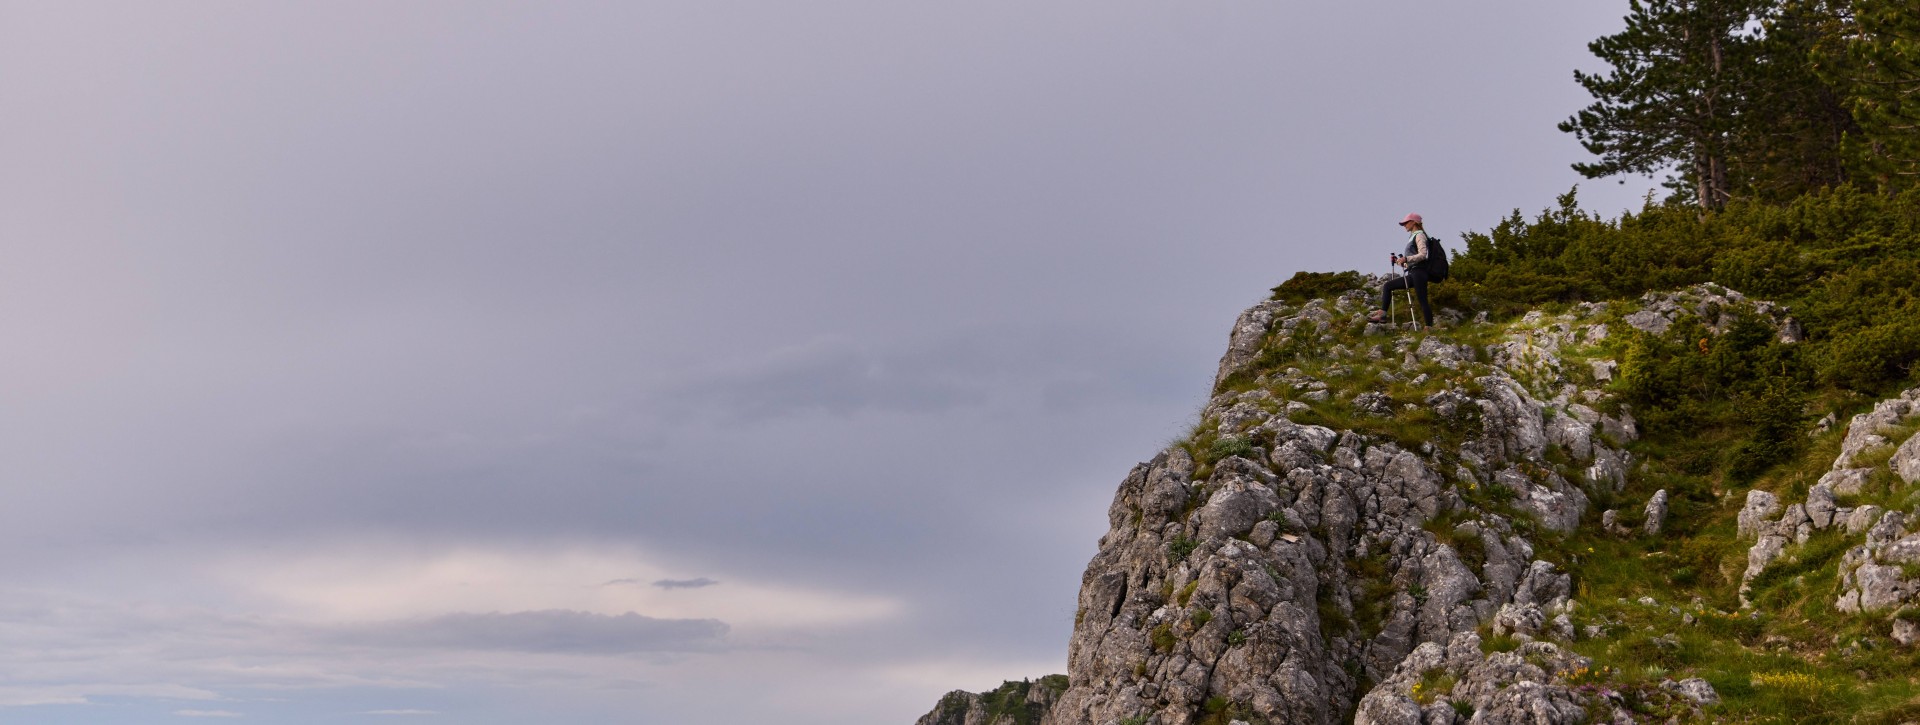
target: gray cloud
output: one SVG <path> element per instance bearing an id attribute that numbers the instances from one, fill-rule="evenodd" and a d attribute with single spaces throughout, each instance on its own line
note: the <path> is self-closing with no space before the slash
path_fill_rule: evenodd
<path id="1" fill-rule="evenodd" d="M 883 1 L 564 3 L 342 0 L 193 9 L 115 2 L 10 4 L 0 28 L 10 73 L 0 73 L 0 96 L 12 99 L 0 175 L 0 329 L 8 330 L 12 388 L 0 434 L 18 506 L 0 511 L 0 580 L 39 590 L 88 579 L 110 603 L 191 598 L 166 560 L 110 573 L 99 564 L 127 551 L 288 550 L 299 537 L 377 532 L 435 545 L 515 546 L 578 540 L 643 546 L 675 570 L 873 593 L 906 601 L 910 615 L 850 637 L 802 638 L 764 674 L 764 694 L 798 681 L 819 712 L 798 712 L 779 694 L 723 698 L 701 689 L 609 699 L 561 696 L 567 676 L 517 690 L 485 683 L 424 705 L 471 722 L 536 722 L 558 702 L 580 703 L 577 722 L 616 722 L 640 707 L 666 721 L 907 722 L 957 681 L 835 689 L 847 673 L 904 659 L 1059 662 L 1079 577 L 1117 480 L 1177 431 L 1200 401 L 1234 314 L 1298 269 L 1375 268 L 1401 214 L 1421 211 L 1447 239 L 1563 193 L 1584 150 L 1552 124 L 1587 102 L 1567 71 L 1594 67 L 1584 43 L 1619 27 L 1609 3 L 1186 3 L 994 0 L 950 5 Z M 456 659 L 544 652 L 710 651 L 716 683 L 739 655 L 719 622 L 522 611 L 389 622 L 353 635 L 265 632 L 258 616 L 98 625 L 56 606 L 34 611 L 0 607 L 0 634 L 54 655 L 0 667 L 12 682 L 60 672 L 79 681 L 133 657 L 146 681 L 227 687 L 229 671 L 179 675 L 186 662 L 225 663 L 234 643 L 269 642 L 241 658 L 303 698 L 286 711 L 360 712 L 382 704 L 329 700 L 366 686 L 439 687 L 460 674 L 403 666 L 363 679 L 358 649 L 378 637 Z M 1635 204 L 1645 184 L 1584 187 L 1587 206 L 1609 212 Z"/>
<path id="2" fill-rule="evenodd" d="M 708 587 L 718 585 L 720 582 L 704 577 L 680 580 L 664 579 L 652 582 L 652 586 L 664 589 L 691 589 Z"/>
<path id="3" fill-rule="evenodd" d="M 334 636 L 342 642 L 367 646 L 408 648 L 483 650 L 550 653 L 617 654 L 711 650 L 721 644 L 730 627 L 714 619 L 659 619 L 630 612 L 617 616 L 565 610 L 545 610 L 507 613 L 455 613 L 421 619 L 399 620 L 341 628 Z"/>
<path id="4" fill-rule="evenodd" d="M 762 360 L 696 381 L 671 395 L 671 402 L 720 415 L 729 423 L 770 419 L 817 412 L 843 416 L 864 410 L 929 414 L 984 402 L 989 392 L 983 380 L 954 374 L 960 372 L 902 356 L 878 356 L 846 340 L 819 340 L 800 347 L 777 351 Z"/>

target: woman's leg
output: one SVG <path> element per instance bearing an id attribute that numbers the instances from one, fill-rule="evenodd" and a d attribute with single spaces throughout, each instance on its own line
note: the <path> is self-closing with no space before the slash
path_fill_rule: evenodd
<path id="1" fill-rule="evenodd" d="M 1397 276 L 1388 280 L 1382 285 L 1379 309 L 1387 312 L 1391 318 L 1393 293 L 1406 288 L 1407 280 L 1405 276 Z"/>
<path id="2" fill-rule="evenodd" d="M 1420 311 L 1424 320 L 1424 326 L 1431 327 L 1433 323 L 1433 317 L 1428 298 L 1428 277 L 1426 269 L 1415 269 L 1408 271 L 1418 300 Z"/>

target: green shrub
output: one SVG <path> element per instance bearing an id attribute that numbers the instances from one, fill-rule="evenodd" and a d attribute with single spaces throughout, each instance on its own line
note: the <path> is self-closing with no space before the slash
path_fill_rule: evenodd
<path id="1" fill-rule="evenodd" d="M 1415 702 L 1423 706 L 1433 703 L 1437 699 L 1451 693 L 1457 681 L 1455 677 L 1442 668 L 1435 668 L 1422 673 L 1421 677 L 1411 688 L 1411 695 Z"/>
<path id="2" fill-rule="evenodd" d="M 1511 635 L 1491 635 L 1483 637 L 1483 648 L 1489 652 L 1511 652 L 1517 650 L 1524 642 Z"/>
<path id="3" fill-rule="evenodd" d="M 1806 442 L 1806 393 L 1803 385 L 1785 377 L 1764 378 L 1763 389 L 1756 394 L 1740 396 L 1738 414 L 1751 431 L 1749 438 L 1734 450 L 1735 458 L 1729 471 L 1738 478 L 1748 480 L 1767 468 L 1792 458 Z"/>
<path id="4" fill-rule="evenodd" d="M 1800 293 L 1813 278 L 1808 261 L 1796 245 L 1786 240 L 1766 241 L 1749 238 L 1737 238 L 1731 246 L 1719 253 L 1713 262 L 1713 277 L 1715 281 L 1751 296 L 1767 299 L 1779 298 Z"/>
<path id="5" fill-rule="evenodd" d="M 1196 580 L 1189 583 L 1179 589 L 1175 599 L 1179 606 L 1184 607 L 1189 603 L 1192 595 L 1196 590 L 1199 582 Z"/>
<path id="6" fill-rule="evenodd" d="M 1845 334 L 1837 338 L 1828 349 L 1820 372 L 1826 382 L 1849 389 L 1866 392 L 1878 391 L 1905 380 L 1913 371 L 1916 360 L 1920 360 L 1920 320 L 1896 319 Z M 1919 310 L 1906 314 L 1920 314 Z"/>
<path id="7" fill-rule="evenodd" d="M 1255 446 L 1243 438 L 1235 437 L 1226 437 L 1215 440 L 1210 447 L 1211 459 L 1216 461 L 1235 456 L 1246 458 L 1253 458 L 1256 454 Z"/>
<path id="8" fill-rule="evenodd" d="M 1331 273 L 1300 271 L 1273 289 L 1271 299 L 1297 304 L 1314 299 L 1335 296 L 1348 291 L 1366 287 L 1365 280 L 1356 270 Z"/>
<path id="9" fill-rule="evenodd" d="M 1182 536 L 1177 535 L 1168 543 L 1168 549 L 1170 562 L 1177 563 L 1187 558 L 1199 545 L 1199 541 Z"/>
<path id="10" fill-rule="evenodd" d="M 1178 637 L 1174 634 L 1172 625 L 1164 623 L 1155 627 L 1150 634 L 1150 641 L 1155 651 L 1163 654 L 1171 652 L 1178 642 Z"/>

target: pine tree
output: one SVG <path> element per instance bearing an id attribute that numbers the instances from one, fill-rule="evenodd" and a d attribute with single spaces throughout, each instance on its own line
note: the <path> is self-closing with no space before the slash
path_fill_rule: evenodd
<path id="1" fill-rule="evenodd" d="M 1843 150 L 1845 138 L 1860 131 L 1848 106 L 1853 83 L 1843 75 L 1820 72 L 1819 61 L 1857 31 L 1846 0 L 1788 0 L 1768 14 L 1753 48 L 1748 97 L 1730 143 L 1731 188 L 1739 195 L 1775 202 L 1790 200 L 1811 191 L 1848 182 L 1850 175 Z"/>
<path id="2" fill-rule="evenodd" d="M 1847 139 L 1852 162 L 1865 177 L 1889 193 L 1920 186 L 1920 4 L 1912 0 L 1855 0 L 1853 4 L 1857 32 L 1845 41 L 1841 52 L 1827 55 L 1831 65 L 1827 74 L 1851 81 L 1851 109 L 1860 131 Z"/>
<path id="3" fill-rule="evenodd" d="M 1759 46 L 1756 23 L 1771 7 L 1769 0 L 1631 0 L 1625 31 L 1590 42 L 1589 50 L 1612 67 L 1611 73 L 1591 74 L 1575 71 L 1575 80 L 1597 100 L 1558 126 L 1562 131 L 1574 133 L 1586 149 L 1600 157 L 1596 163 L 1574 163 L 1574 169 L 1590 179 L 1622 173 L 1650 174 L 1677 166 L 1680 178 L 1668 182 L 1706 210 L 1722 208 L 1733 196 L 1728 168 L 1737 130 L 1756 79 L 1752 68 Z"/>

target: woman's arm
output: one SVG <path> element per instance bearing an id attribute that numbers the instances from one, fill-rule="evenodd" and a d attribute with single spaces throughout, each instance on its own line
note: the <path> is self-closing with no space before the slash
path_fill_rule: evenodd
<path id="1" fill-rule="evenodd" d="M 1406 257 L 1405 260 L 1408 265 L 1416 264 L 1427 260 L 1429 255 L 1428 250 L 1428 236 L 1424 230 L 1415 232 L 1414 241 L 1417 246 L 1417 253 Z"/>

